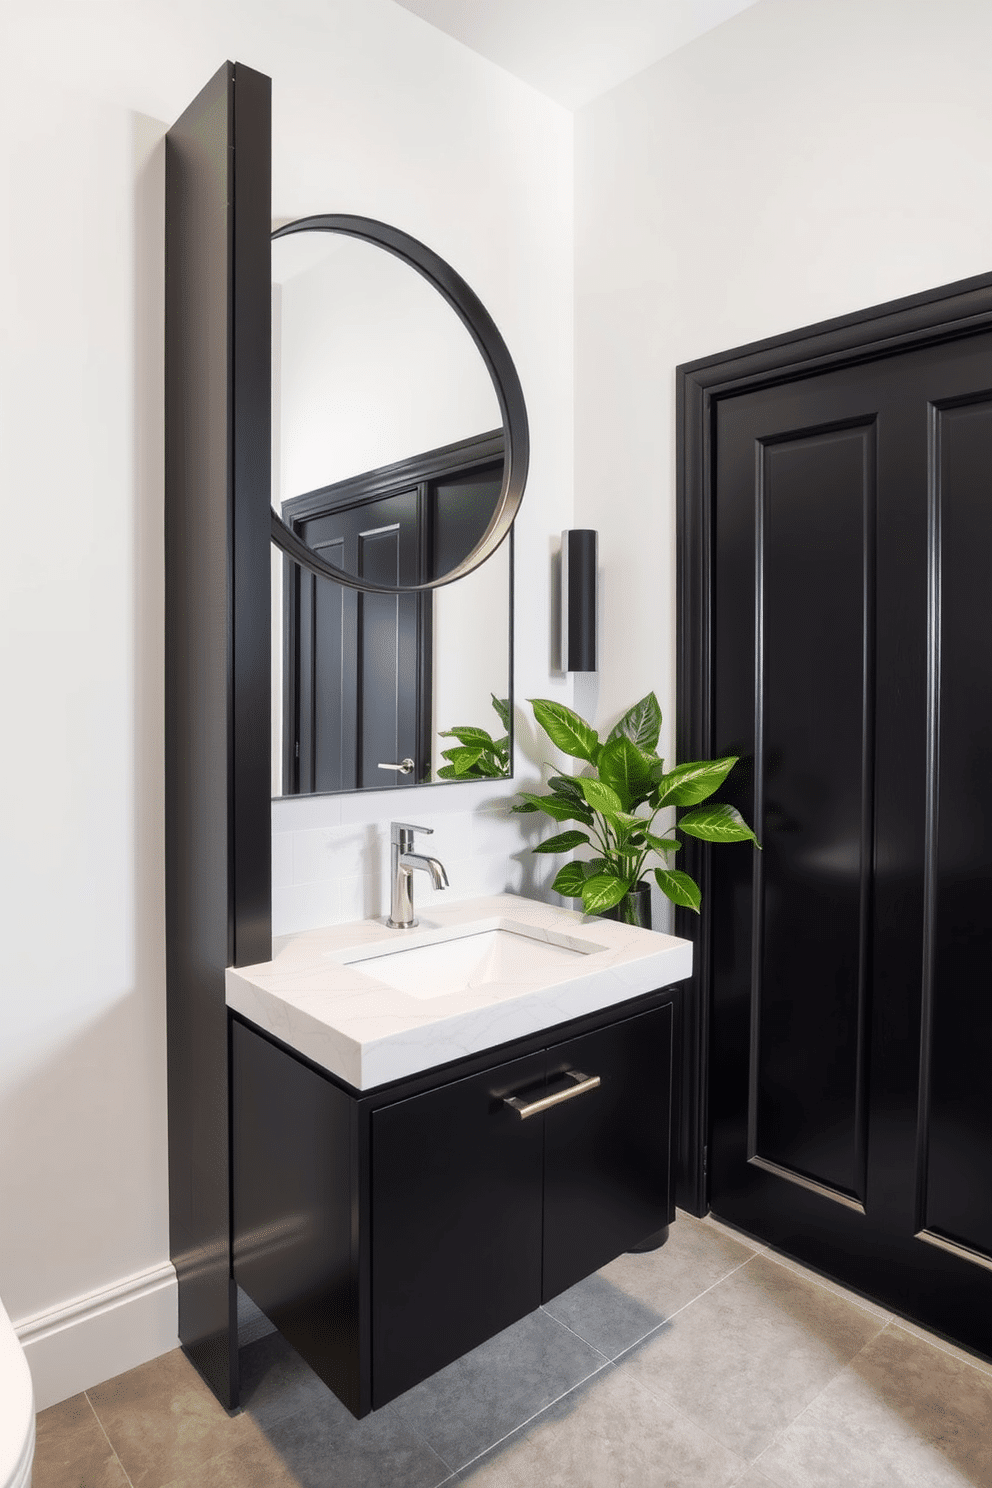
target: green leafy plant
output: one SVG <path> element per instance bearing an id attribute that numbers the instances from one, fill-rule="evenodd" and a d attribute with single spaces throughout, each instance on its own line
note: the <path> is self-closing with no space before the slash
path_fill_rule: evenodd
<path id="1" fill-rule="evenodd" d="M 550 700 L 531 699 L 536 721 L 560 751 L 593 767 L 591 773 L 550 776 L 547 796 L 525 791 L 514 812 L 542 812 L 559 822 L 577 821 L 583 829 L 569 829 L 536 845 L 536 853 L 564 853 L 588 844 L 596 853 L 591 859 L 569 862 L 559 871 L 551 887 L 567 898 L 581 899 L 586 913 L 601 913 L 615 907 L 638 885 L 649 854 L 665 858 L 666 866 L 653 869 L 659 888 L 674 904 L 698 911 L 702 893 L 689 874 L 667 866 L 667 859 L 682 846 L 676 837 L 654 833 L 655 818 L 666 807 L 690 808 L 675 823 L 676 830 L 710 843 L 758 841 L 738 811 L 728 804 L 705 803 L 723 783 L 738 757 L 682 764 L 667 772 L 656 751 L 663 717 L 653 691 L 629 709 L 602 742 L 594 729 L 569 708 Z"/>
<path id="2" fill-rule="evenodd" d="M 509 748 L 510 707 L 508 699 L 499 699 L 491 693 L 492 705 L 504 729 L 503 737 L 494 739 L 485 729 L 467 725 L 440 732 L 442 738 L 453 737 L 459 741 L 458 745 L 442 751 L 442 757 L 450 762 L 437 770 L 437 777 L 447 779 L 504 778 L 510 775 Z"/>

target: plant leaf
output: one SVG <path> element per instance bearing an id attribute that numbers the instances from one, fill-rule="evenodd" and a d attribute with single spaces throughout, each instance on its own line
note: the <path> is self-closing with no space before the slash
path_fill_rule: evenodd
<path id="1" fill-rule="evenodd" d="M 451 761 L 458 776 L 465 775 L 480 759 L 483 753 L 482 746 L 465 746 L 443 751 L 443 756 Z"/>
<path id="2" fill-rule="evenodd" d="M 590 878 L 607 868 L 606 860 L 602 858 L 595 858 L 588 860 L 572 861 L 561 868 L 552 885 L 556 891 L 570 897 L 580 898 L 583 884 Z M 575 888 L 562 887 L 569 884 Z"/>
<path id="3" fill-rule="evenodd" d="M 534 853 L 555 853 L 569 851 L 580 845 L 588 844 L 589 838 L 587 834 L 573 829 L 545 840 L 533 847 Z"/>
<path id="4" fill-rule="evenodd" d="M 585 911 L 591 914 L 600 913 L 615 906 L 628 890 L 628 884 L 610 873 L 600 872 L 588 878 L 582 887 L 581 894 Z"/>
<path id="5" fill-rule="evenodd" d="M 438 778 L 451 779 L 458 778 L 454 765 L 449 764 L 438 768 L 437 773 Z M 516 809 L 524 809 L 522 808 L 513 808 Z"/>
<path id="6" fill-rule="evenodd" d="M 484 778 L 499 778 L 505 775 L 506 771 L 497 758 L 490 752 L 484 752 L 470 773 L 475 773 Z"/>
<path id="7" fill-rule="evenodd" d="M 655 801 L 657 807 L 665 804 L 683 806 L 694 805 L 706 799 L 718 789 L 739 757 L 726 757 L 715 761 L 690 762 L 679 766 L 659 779 Z"/>
<path id="8" fill-rule="evenodd" d="M 575 898 L 581 898 L 583 886 L 586 880 L 586 875 L 583 871 L 583 864 L 573 862 L 565 865 L 560 869 L 551 885 L 554 891 L 566 897 Z"/>
<path id="9" fill-rule="evenodd" d="M 498 699 L 495 694 L 491 694 L 492 705 L 497 714 L 504 729 L 509 733 L 510 729 L 510 707 L 508 699 Z"/>
<path id="10" fill-rule="evenodd" d="M 760 847 L 756 837 L 736 808 L 727 804 L 715 803 L 686 814 L 676 824 L 677 829 L 703 840 L 711 842 L 724 843 L 750 840 Z"/>
<path id="11" fill-rule="evenodd" d="M 516 810 L 534 809 L 543 812 L 558 821 L 578 820 L 587 825 L 592 825 L 592 814 L 588 807 L 578 802 L 574 802 L 554 795 L 541 796 L 528 792 L 522 792 L 525 804 L 514 808 Z"/>
<path id="12" fill-rule="evenodd" d="M 701 899 L 701 892 L 698 886 L 690 876 L 682 871 L 656 868 L 654 872 L 655 878 L 662 892 L 676 905 L 691 909 L 698 913 Z"/>
<path id="13" fill-rule="evenodd" d="M 530 699 L 536 720 L 556 746 L 571 757 L 595 763 L 600 749 L 598 734 L 572 710 L 554 701 L 542 699 Z"/>
<path id="14" fill-rule="evenodd" d="M 619 719 L 608 737 L 608 743 L 622 737 L 627 738 L 642 750 L 652 752 L 656 750 L 662 722 L 662 714 L 656 697 L 653 691 L 634 705 Z"/>
<path id="15" fill-rule="evenodd" d="M 548 785 L 554 792 L 579 802 L 584 806 L 585 799 L 576 778 L 558 775 L 554 775 L 549 778 Z"/>
<path id="16" fill-rule="evenodd" d="M 602 746 L 598 762 L 598 769 L 601 780 L 615 791 L 623 804 L 624 809 L 628 809 L 648 799 L 655 785 L 651 770 L 652 760 L 625 734 L 610 739 Z"/>
<path id="17" fill-rule="evenodd" d="M 521 814 L 538 812 L 539 808 L 533 801 L 528 799 L 522 802 L 514 804 L 511 808 L 511 812 Z"/>
<path id="18" fill-rule="evenodd" d="M 622 802 L 614 790 L 609 786 L 594 778 L 588 777 L 579 777 L 579 784 L 588 805 L 611 821 L 623 810 Z"/>
<path id="19" fill-rule="evenodd" d="M 644 832 L 650 823 L 650 818 L 626 812 L 621 812 L 616 814 L 615 823 L 620 826 Z"/>
<path id="20" fill-rule="evenodd" d="M 645 840 L 656 852 L 667 853 L 675 852 L 681 849 L 681 844 L 674 838 L 660 838 L 650 833 L 645 832 Z"/>
<path id="21" fill-rule="evenodd" d="M 450 737 L 456 737 L 463 745 L 476 745 L 489 748 L 493 747 L 494 741 L 489 733 L 482 729 L 472 726 L 463 726 L 444 731 L 439 731 L 439 736 L 443 738 Z"/>

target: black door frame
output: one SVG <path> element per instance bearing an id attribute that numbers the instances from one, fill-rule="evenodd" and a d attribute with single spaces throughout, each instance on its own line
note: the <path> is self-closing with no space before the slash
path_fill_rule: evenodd
<path id="1" fill-rule="evenodd" d="M 717 746 L 713 736 L 713 512 L 717 404 L 720 400 L 832 368 L 839 368 L 992 329 L 992 277 L 991 272 L 677 366 L 677 604 L 678 626 L 676 697 L 678 759 L 712 758 Z M 676 910 L 676 932 L 695 941 L 694 972 L 683 1004 L 681 1092 L 676 1197 L 679 1205 L 697 1216 L 708 1212 L 709 1037 L 712 990 L 712 931 L 708 850 L 693 838 L 685 843 L 685 868 L 700 882 L 703 897 L 700 918 L 686 910 Z"/>

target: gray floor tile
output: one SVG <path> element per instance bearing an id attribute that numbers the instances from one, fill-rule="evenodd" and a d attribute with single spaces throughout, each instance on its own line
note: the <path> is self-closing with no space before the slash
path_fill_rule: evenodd
<path id="1" fill-rule="evenodd" d="M 242 1409 L 264 1428 L 287 1416 L 294 1415 L 305 1409 L 322 1409 L 332 1393 L 300 1356 L 279 1333 L 271 1333 L 240 1349 L 240 1389 Z"/>
<path id="2" fill-rule="evenodd" d="M 36 1445 L 33 1469 L 33 1488 L 110 1488 L 127 1488 L 127 1480 L 120 1463 L 84 1393 L 38 1413 L 36 1420 Z"/>
<path id="3" fill-rule="evenodd" d="M 457 1470 L 607 1363 L 603 1356 L 542 1311 L 534 1312 L 399 1398 L 392 1406 L 400 1418 L 418 1432 L 452 1470 Z"/>
<path id="4" fill-rule="evenodd" d="M 992 1484 L 992 1378 L 893 1324 L 875 1338 L 761 1456 L 760 1469 L 782 1488 L 951 1488 Z"/>
<path id="5" fill-rule="evenodd" d="M 816 1284 L 833 1293 L 846 1299 L 856 1306 L 869 1313 L 885 1324 L 894 1318 L 892 1311 L 852 1291 L 841 1284 L 810 1270 L 794 1259 L 767 1247 L 763 1253 L 770 1260 L 783 1267 L 807 1278 Z"/>
<path id="6" fill-rule="evenodd" d="M 436 1488 L 456 1481 L 477 1488 L 710 1488 L 992 1488 L 992 1367 L 765 1251 L 756 1251 L 723 1226 L 680 1216 L 668 1245 L 658 1252 L 625 1257 L 379 1412 L 356 1422 L 279 1335 L 261 1338 L 242 1351 L 244 1411 L 231 1418 L 179 1350 L 39 1414 L 34 1488 L 328 1488 Z M 634 1337 L 640 1339 L 611 1366 L 603 1356 Z"/>
<path id="7" fill-rule="evenodd" d="M 242 1414 L 230 1417 L 179 1350 L 97 1389 L 98 1407 L 125 1456 L 134 1488 L 326 1488 L 332 1466 L 334 1488 L 435 1488 L 451 1475 L 449 1469 L 420 1436 L 388 1408 L 357 1421 L 280 1335 L 269 1335 L 241 1350 Z"/>
<path id="8" fill-rule="evenodd" d="M 916 1323 L 893 1314 L 892 1321 L 900 1329 L 933 1345 L 957 1360 L 967 1363 L 981 1372 L 992 1375 L 992 1359 L 979 1356 L 966 1349 L 934 1335 Z M 990 1345 L 992 1345 L 992 1335 L 990 1335 Z"/>
<path id="9" fill-rule="evenodd" d="M 309 1408 L 294 1416 L 281 1419 L 264 1429 L 265 1440 L 289 1473 L 291 1483 L 306 1488 L 374 1488 L 435 1488 L 451 1476 L 449 1467 L 391 1406 L 357 1420 L 330 1393 L 321 1409 Z"/>
<path id="10" fill-rule="evenodd" d="M 733 1488 L 780 1488 L 761 1471 L 759 1463 L 750 1467 L 741 1478 L 734 1483 Z"/>
<path id="11" fill-rule="evenodd" d="M 744 1462 L 687 1419 L 675 1406 L 650 1396 L 612 1366 L 575 1389 L 533 1421 L 462 1471 L 457 1482 L 475 1488 L 529 1488 L 536 1483 L 545 1488 L 693 1488 L 731 1488 L 745 1468 Z"/>
<path id="12" fill-rule="evenodd" d="M 602 1273 L 596 1273 L 546 1304 L 544 1309 L 548 1314 L 566 1326 L 610 1360 L 650 1333 L 664 1322 L 666 1315 L 645 1303 Z"/>
<path id="13" fill-rule="evenodd" d="M 648 1389 L 674 1401 L 692 1419 L 734 1452 L 751 1461 L 770 1443 L 883 1326 L 880 1321 L 855 1305 L 759 1254 L 693 1303 L 619 1361 L 619 1367 Z"/>
<path id="14" fill-rule="evenodd" d="M 754 1255 L 753 1249 L 720 1229 L 681 1213 L 671 1228 L 669 1241 L 657 1251 L 623 1255 L 546 1305 L 544 1309 L 612 1360 Z"/>

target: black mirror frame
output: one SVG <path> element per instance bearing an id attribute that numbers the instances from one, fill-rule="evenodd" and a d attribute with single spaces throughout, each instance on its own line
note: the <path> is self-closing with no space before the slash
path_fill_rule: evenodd
<path id="1" fill-rule="evenodd" d="M 529 464 L 529 428 L 522 388 L 506 344 L 487 310 L 467 283 L 443 259 L 419 241 L 392 226 L 376 220 L 349 214 L 322 214 L 291 221 L 272 232 L 273 239 L 304 231 L 332 232 L 354 237 L 385 249 L 417 271 L 442 295 L 468 330 L 490 373 L 502 416 L 505 446 L 503 480 L 493 517 L 478 544 L 454 569 L 441 577 L 417 585 L 391 586 L 372 584 L 331 565 L 313 552 L 273 509 L 271 513 L 271 540 L 290 558 L 314 574 L 355 589 L 384 594 L 413 593 L 434 590 L 465 576 L 491 557 L 508 535 L 523 496 Z"/>

